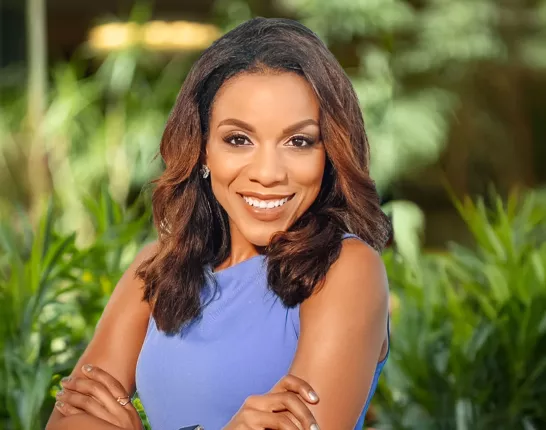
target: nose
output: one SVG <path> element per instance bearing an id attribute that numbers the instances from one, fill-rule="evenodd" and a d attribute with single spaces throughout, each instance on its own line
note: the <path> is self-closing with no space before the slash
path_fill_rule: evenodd
<path id="1" fill-rule="evenodd" d="M 280 153 L 275 147 L 270 147 L 265 145 L 256 150 L 249 169 L 249 180 L 260 183 L 263 187 L 270 187 L 284 181 L 287 176 L 287 172 L 285 164 Z"/>

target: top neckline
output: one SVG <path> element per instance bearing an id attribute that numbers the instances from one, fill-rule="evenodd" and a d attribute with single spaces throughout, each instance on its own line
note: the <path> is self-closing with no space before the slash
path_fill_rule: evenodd
<path id="1" fill-rule="evenodd" d="M 233 272 L 239 270 L 241 270 L 252 262 L 259 260 L 265 260 L 266 256 L 263 254 L 258 254 L 231 266 L 225 268 L 218 271 L 215 271 L 211 264 L 207 265 L 209 273 L 213 276 L 219 276 Z M 341 239 L 354 238 L 359 238 L 355 234 L 349 233 L 344 233 Z"/>

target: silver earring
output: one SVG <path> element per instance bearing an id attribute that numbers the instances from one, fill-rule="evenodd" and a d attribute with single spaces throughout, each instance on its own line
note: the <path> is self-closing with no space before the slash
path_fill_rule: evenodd
<path id="1" fill-rule="evenodd" d="M 205 165 L 203 165 L 201 169 L 201 174 L 204 179 L 208 178 L 208 177 L 210 173 L 210 169 Z"/>

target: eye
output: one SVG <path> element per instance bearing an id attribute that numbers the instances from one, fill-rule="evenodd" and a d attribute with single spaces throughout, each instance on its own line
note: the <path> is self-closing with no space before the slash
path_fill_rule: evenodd
<path id="1" fill-rule="evenodd" d="M 286 146 L 291 146 L 299 148 L 302 148 L 311 146 L 315 143 L 315 139 L 305 136 L 295 136 L 293 137 L 292 137 L 289 143 L 291 143 Z"/>
<path id="2" fill-rule="evenodd" d="M 223 140 L 231 145 L 236 146 L 246 146 L 252 144 L 249 140 L 245 135 L 241 134 L 233 134 L 226 136 Z"/>

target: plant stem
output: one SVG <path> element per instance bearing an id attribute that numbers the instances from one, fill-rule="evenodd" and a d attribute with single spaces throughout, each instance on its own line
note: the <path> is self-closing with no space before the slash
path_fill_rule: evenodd
<path id="1" fill-rule="evenodd" d="M 30 186 L 31 200 L 31 217 L 34 222 L 41 208 L 44 197 L 49 188 L 49 179 L 45 143 L 41 130 L 42 123 L 46 106 L 47 88 L 47 45 L 45 0 L 27 0 L 27 9 L 26 20 L 28 44 L 27 48 L 28 70 L 27 116 L 29 131 L 28 177 Z"/>
<path id="2" fill-rule="evenodd" d="M 29 122 L 33 130 L 36 130 L 42 119 L 45 108 L 46 101 L 47 81 L 47 52 L 46 39 L 47 41 L 46 26 L 45 0 L 27 0 L 27 13 L 26 18 L 28 41 L 27 49 L 28 55 L 28 102 L 27 111 Z"/>

